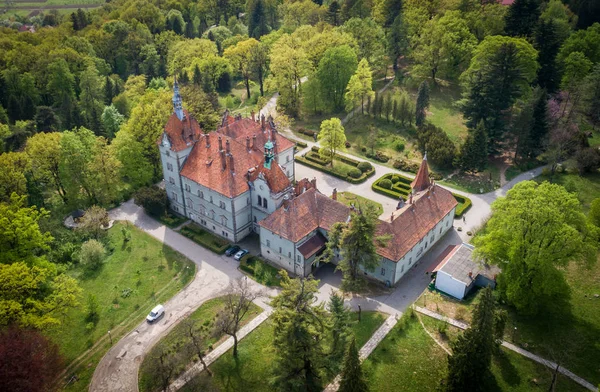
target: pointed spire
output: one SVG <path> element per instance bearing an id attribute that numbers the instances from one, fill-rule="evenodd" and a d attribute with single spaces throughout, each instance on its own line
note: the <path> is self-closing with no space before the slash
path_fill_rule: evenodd
<path id="1" fill-rule="evenodd" d="M 179 86 L 175 75 L 174 79 L 173 90 L 173 96 L 172 100 L 174 109 L 174 112 L 177 116 L 180 121 L 182 121 L 185 117 L 182 106 L 182 101 L 179 90 Z"/>
<path id="2" fill-rule="evenodd" d="M 423 160 L 417 174 L 415 178 L 411 184 L 414 192 L 418 192 L 423 190 L 429 187 L 431 183 L 430 183 L 428 167 L 427 160 L 427 154 L 425 153 Z"/>

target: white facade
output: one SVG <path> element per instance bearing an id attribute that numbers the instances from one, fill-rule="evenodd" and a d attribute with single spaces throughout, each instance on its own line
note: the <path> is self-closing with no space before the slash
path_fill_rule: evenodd
<path id="1" fill-rule="evenodd" d="M 460 300 L 463 299 L 466 294 L 467 290 L 467 285 L 463 282 L 459 281 L 448 274 L 440 270 L 437 273 L 435 284 L 435 287 L 439 290 L 456 298 Z"/>

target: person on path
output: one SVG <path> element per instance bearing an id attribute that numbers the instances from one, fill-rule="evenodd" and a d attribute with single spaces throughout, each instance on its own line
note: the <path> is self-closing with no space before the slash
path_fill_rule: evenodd
<path id="1" fill-rule="evenodd" d="M 464 215 L 463 218 L 463 223 L 466 223 L 466 219 Z"/>

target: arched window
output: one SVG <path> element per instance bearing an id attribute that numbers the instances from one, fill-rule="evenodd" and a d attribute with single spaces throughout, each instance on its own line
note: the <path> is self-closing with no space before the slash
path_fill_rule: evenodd
<path id="1" fill-rule="evenodd" d="M 188 197 L 186 200 L 187 202 L 188 207 L 192 210 L 194 210 L 194 208 L 193 204 L 192 199 Z"/>
<path id="2" fill-rule="evenodd" d="M 262 200 L 260 195 L 257 195 L 258 201 L 258 205 L 261 206 L 262 204 Z"/>
<path id="3" fill-rule="evenodd" d="M 266 208 L 267 208 L 267 200 L 265 197 L 263 200 L 263 207 Z"/>

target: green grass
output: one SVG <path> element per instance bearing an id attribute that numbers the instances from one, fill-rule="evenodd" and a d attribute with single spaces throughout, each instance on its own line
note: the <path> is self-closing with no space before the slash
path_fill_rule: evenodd
<path id="1" fill-rule="evenodd" d="M 156 219 L 160 222 L 172 229 L 177 227 L 179 226 L 188 220 L 187 218 L 177 215 L 170 213 L 165 214 L 167 215 L 162 216 L 159 218 L 153 217 Z"/>
<path id="2" fill-rule="evenodd" d="M 198 361 L 192 342 L 188 335 L 187 327 L 184 323 L 180 323 L 158 342 L 145 357 L 140 367 L 139 380 L 139 391 L 159 391 L 160 389 L 152 373 L 152 365 L 151 361 L 153 357 L 164 350 L 180 354 L 174 356 L 176 363 L 176 369 L 174 375 L 174 379 L 184 372 L 188 367 Z M 203 341 L 206 353 L 215 348 L 228 337 L 223 335 L 215 336 L 212 332 L 214 322 L 219 312 L 224 309 L 224 298 L 216 298 L 206 302 L 190 315 L 187 319 L 195 322 Z M 251 308 L 242 321 L 242 326 L 251 320 L 259 314 L 262 310 L 257 306 L 252 304 Z"/>
<path id="3" fill-rule="evenodd" d="M 97 272 L 88 274 L 82 267 L 76 267 L 68 273 L 78 280 L 83 291 L 80 307 L 68 311 L 61 325 L 48 331 L 48 336 L 57 343 L 67 363 L 71 362 L 102 338 L 107 340 L 107 331 L 111 329 L 113 341 L 117 341 L 136 324 L 142 320 L 153 306 L 170 298 L 192 279 L 195 273 L 195 264 L 177 252 L 130 224 L 131 239 L 127 244 L 123 244 L 121 228 L 125 223 L 117 223 L 108 232 L 110 244 L 114 249 Z M 71 390 L 85 389 L 90 379 L 96 364 L 108 347 L 104 345 L 98 354 L 74 371 L 80 379 Z M 86 321 L 87 296 L 91 294 L 96 297 L 99 307 L 99 320 L 95 327 Z M 131 294 L 124 298 L 122 294 L 124 289 L 132 289 Z"/>
<path id="4" fill-rule="evenodd" d="M 375 202 L 371 200 L 350 192 L 337 192 L 337 200 L 342 203 L 348 206 L 354 205 L 357 206 L 370 204 L 376 210 L 378 215 L 383 214 L 383 208 L 381 203 Z"/>
<path id="5" fill-rule="evenodd" d="M 218 99 L 219 104 L 222 109 L 228 109 L 231 114 L 242 114 L 243 117 L 250 117 L 251 111 L 254 110 L 257 114 L 260 108 L 257 108 L 257 101 L 260 96 L 260 88 L 258 84 L 252 81 L 250 83 L 251 98 L 247 100 L 245 85 L 242 80 L 236 83 L 229 93 L 220 93 Z M 271 92 L 265 91 L 265 98 L 271 98 Z"/>
<path id="6" fill-rule="evenodd" d="M 271 378 L 276 356 L 273 346 L 273 322 L 269 319 L 241 341 L 239 347 L 239 357 L 237 361 L 233 358 L 230 350 L 210 366 L 215 376 L 209 377 L 203 373 L 196 377 L 181 390 L 190 392 L 199 390 L 208 391 L 229 391 L 233 392 L 242 391 L 264 392 L 273 391 L 268 382 Z M 356 337 L 358 347 L 362 346 L 383 322 L 386 316 L 377 312 L 362 312 L 361 322 L 354 324 L 352 328 Z M 324 387 L 335 376 L 330 374 L 328 379 L 323 381 Z"/>
<path id="7" fill-rule="evenodd" d="M 230 242 L 202 228 L 194 223 L 190 223 L 179 230 L 180 233 L 200 245 L 218 254 L 223 254 L 231 244 Z"/>
<path id="8" fill-rule="evenodd" d="M 501 391 L 528 392 L 533 390 L 548 391 L 552 378 L 552 370 L 519 354 L 504 348 L 502 348 L 499 354 L 494 355 L 491 366 L 491 377 L 487 380 L 488 384 L 486 390 L 492 392 Z M 421 320 L 430 333 L 431 333 L 447 347 L 449 346 L 449 342 L 454 340 L 459 335 L 463 333 L 462 330 L 446 324 L 441 334 L 437 330 L 442 322 L 420 314 Z M 585 389 L 566 377 L 561 375 L 557 378 L 556 391 L 584 391 Z"/>
<path id="9" fill-rule="evenodd" d="M 467 135 L 467 128 L 462 114 L 455 105 L 460 97 L 460 90 L 458 86 L 453 87 L 441 87 L 432 89 L 430 96 L 430 103 L 427 118 L 431 123 L 444 130 L 451 140 L 456 144 L 461 144 Z"/>
<path id="10" fill-rule="evenodd" d="M 269 264 L 258 256 L 247 255 L 242 258 L 240 265 L 240 269 L 245 272 L 254 280 L 264 285 L 271 287 L 280 287 L 280 282 L 279 269 Z"/>

